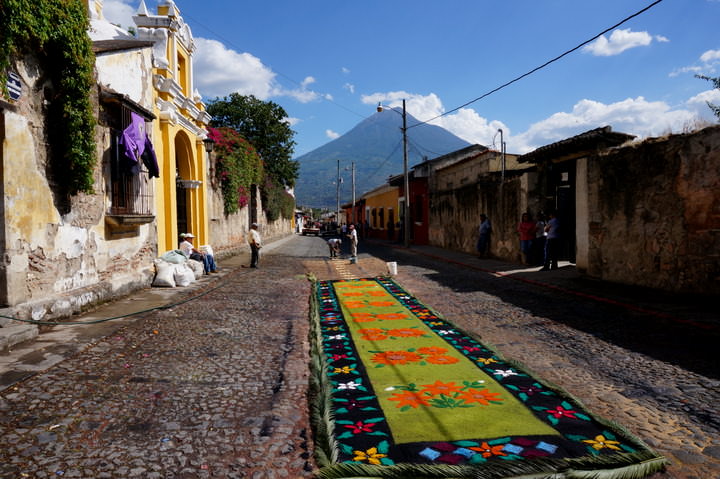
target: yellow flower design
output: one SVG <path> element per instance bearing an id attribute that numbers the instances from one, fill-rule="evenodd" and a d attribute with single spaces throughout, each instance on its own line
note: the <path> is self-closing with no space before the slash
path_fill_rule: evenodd
<path id="1" fill-rule="evenodd" d="M 353 368 L 349 366 L 344 366 L 340 368 L 335 368 L 333 372 L 337 374 L 337 373 L 348 374 L 352 372 L 355 368 Z"/>
<path id="2" fill-rule="evenodd" d="M 375 446 L 364 452 L 356 450 L 352 452 L 356 455 L 353 460 L 357 462 L 367 461 L 370 464 L 377 465 L 381 465 L 381 459 L 388 456 L 385 454 L 380 454 Z"/>
<path id="3" fill-rule="evenodd" d="M 493 358 L 477 358 L 477 361 L 482 363 L 486 365 L 493 364 L 491 363 L 496 363 L 499 361 L 497 361 Z"/>
<path id="4" fill-rule="evenodd" d="M 599 450 L 606 448 L 619 451 L 622 449 L 617 446 L 620 442 L 607 439 L 602 435 L 597 435 L 594 440 L 590 439 L 581 441 L 588 444 L 594 449 Z"/>

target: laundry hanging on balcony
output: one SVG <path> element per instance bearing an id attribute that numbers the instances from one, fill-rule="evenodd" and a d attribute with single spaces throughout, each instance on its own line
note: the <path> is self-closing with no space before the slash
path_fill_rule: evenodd
<path id="1" fill-rule="evenodd" d="M 146 123 L 143 117 L 131 111 L 131 121 L 128 127 L 124 129 L 119 141 L 119 145 L 129 171 L 133 174 L 137 174 L 140 170 L 140 161 L 142 161 L 148 171 L 149 177 L 159 177 L 159 168 L 155 152 L 151 141 L 146 132 Z"/>

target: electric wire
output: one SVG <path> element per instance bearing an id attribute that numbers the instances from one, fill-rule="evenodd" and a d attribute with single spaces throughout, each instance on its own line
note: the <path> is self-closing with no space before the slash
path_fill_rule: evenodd
<path id="1" fill-rule="evenodd" d="M 597 39 L 606 33 L 616 28 L 653 7 L 662 2 L 664 0 L 656 0 L 651 4 L 624 19 L 589 39 L 570 49 L 537 67 L 499 86 L 476 98 L 448 111 L 429 119 L 407 127 L 407 129 L 413 128 L 422 124 L 425 124 L 450 114 L 482 99 L 538 71 L 579 49 Z"/>

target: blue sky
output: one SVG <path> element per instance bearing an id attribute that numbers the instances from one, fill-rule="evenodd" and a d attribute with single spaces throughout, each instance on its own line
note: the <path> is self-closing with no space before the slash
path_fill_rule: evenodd
<path id="1" fill-rule="evenodd" d="M 347 132 L 363 119 L 375 113 L 377 102 L 397 107 L 405 97 L 408 112 L 421 121 L 429 120 L 471 101 L 571 49 L 652 4 L 654 0 L 512 0 L 497 2 L 478 0 L 366 0 L 362 1 L 294 0 L 251 1 L 247 0 L 176 0 L 176 4 L 193 33 L 197 47 L 194 62 L 195 85 L 205 101 L 237 92 L 276 102 L 285 109 L 296 133 L 296 158 Z M 614 130 L 645 137 L 680 132 L 714 118 L 705 101 L 720 104 L 720 92 L 694 74 L 720 77 L 720 0 L 664 0 L 590 44 L 536 72 L 472 104 L 432 121 L 466 140 L 499 149 L 498 129 L 502 129 L 508 153 L 522 153 L 600 126 L 611 125 Z M 141 0 L 104 0 L 104 16 L 122 26 L 133 25 L 131 18 Z M 155 14 L 158 0 L 144 0 L 149 11 Z"/>

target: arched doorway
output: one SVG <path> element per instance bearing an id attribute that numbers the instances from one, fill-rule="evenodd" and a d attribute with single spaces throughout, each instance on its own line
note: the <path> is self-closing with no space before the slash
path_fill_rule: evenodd
<path id="1" fill-rule="evenodd" d="M 187 135 L 181 131 L 175 137 L 175 153 L 176 175 L 175 190 L 176 192 L 175 213 L 176 230 L 179 234 L 192 231 L 194 222 L 193 209 L 193 200 L 192 195 L 198 186 L 198 182 L 194 181 L 196 177 L 193 158 L 193 152 L 190 140 Z"/>

